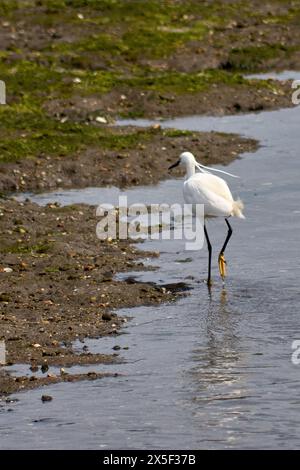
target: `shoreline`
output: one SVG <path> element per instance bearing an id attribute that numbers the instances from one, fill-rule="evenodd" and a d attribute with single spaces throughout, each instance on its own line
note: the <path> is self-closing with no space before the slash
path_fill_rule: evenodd
<path id="1" fill-rule="evenodd" d="M 38 369 L 45 368 L 45 377 L 18 378 L 6 373 L 0 375 L 0 395 L 65 381 L 100 378 L 102 374 L 80 374 L 76 376 L 61 374 L 48 374 L 48 366 L 67 367 L 76 364 L 90 364 L 113 363 L 120 360 L 119 353 L 104 355 L 91 354 L 86 351 L 79 355 L 74 352 L 72 343 L 75 339 L 96 338 L 106 335 L 118 335 L 125 320 L 114 312 L 123 307 L 133 307 L 141 305 L 152 305 L 175 300 L 181 293 L 182 286 L 157 286 L 147 283 L 139 283 L 129 277 L 127 281 L 116 281 L 113 276 L 118 272 L 149 269 L 142 263 L 142 258 L 159 256 L 155 253 L 137 250 L 132 240 L 99 241 L 95 232 L 97 220 L 94 207 L 82 204 L 61 207 L 57 204 L 38 205 L 29 201 L 21 202 L 11 199 L 1 199 L 0 203 L 1 221 L 0 249 L 1 305 L 0 339 L 5 341 L 8 364 L 21 363 Z M 199 139 L 205 142 L 208 164 L 218 161 L 228 163 L 238 157 L 240 153 L 257 149 L 257 143 L 252 140 L 224 134 L 194 133 L 183 136 L 179 134 L 178 147 L 173 145 L 171 152 L 166 151 L 165 174 L 161 171 L 157 163 L 155 168 L 156 182 L 164 175 L 168 175 L 167 166 L 178 157 L 180 146 L 192 136 L 195 149 L 199 144 Z M 155 136 L 160 147 L 165 137 L 160 129 L 155 129 Z M 136 155 L 134 151 L 131 158 L 134 162 Z"/>
<path id="2" fill-rule="evenodd" d="M 0 170 L 0 195 L 16 192 L 40 192 L 58 189 L 78 189 L 86 187 L 116 186 L 123 189 L 127 187 L 155 184 L 169 178 L 168 166 L 178 158 L 180 153 L 187 150 L 193 152 L 202 163 L 208 165 L 220 164 L 227 165 L 242 153 L 256 149 L 258 144 L 253 140 L 241 138 L 237 135 L 212 132 L 197 132 L 181 131 L 173 129 L 162 129 L 158 124 L 148 128 L 142 128 L 131 126 L 105 129 L 105 139 L 110 142 L 106 149 L 100 146 L 90 147 L 83 152 L 78 152 L 70 156 L 57 156 L 50 158 L 42 155 L 38 159 L 24 158 L 16 162 L 6 163 Z M 180 175 L 177 169 L 172 175 Z"/>

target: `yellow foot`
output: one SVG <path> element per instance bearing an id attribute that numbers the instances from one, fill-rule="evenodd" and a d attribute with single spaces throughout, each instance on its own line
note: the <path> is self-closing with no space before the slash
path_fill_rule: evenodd
<path id="1" fill-rule="evenodd" d="M 219 271 L 221 276 L 223 280 L 223 282 L 227 274 L 226 265 L 227 264 L 223 253 L 222 252 L 219 256 L 218 262 L 219 266 Z"/>

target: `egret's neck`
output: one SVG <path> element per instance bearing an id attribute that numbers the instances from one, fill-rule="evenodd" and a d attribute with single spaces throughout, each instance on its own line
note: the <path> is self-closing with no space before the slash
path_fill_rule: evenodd
<path id="1" fill-rule="evenodd" d="M 194 175 L 195 173 L 195 166 L 194 162 L 187 162 L 186 165 L 186 174 L 185 178 L 187 179 Z"/>

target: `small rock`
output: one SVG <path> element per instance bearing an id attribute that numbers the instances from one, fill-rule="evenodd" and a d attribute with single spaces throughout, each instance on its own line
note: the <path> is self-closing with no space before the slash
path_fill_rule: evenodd
<path id="1" fill-rule="evenodd" d="M 41 369 L 42 373 L 46 373 L 49 369 L 49 367 L 47 363 L 43 363 L 45 364 L 42 364 Z"/>
<path id="2" fill-rule="evenodd" d="M 119 350 L 122 348 L 118 345 L 116 345 L 111 349 L 115 350 Z"/>
<path id="3" fill-rule="evenodd" d="M 49 395 L 42 395 L 41 399 L 43 403 L 44 402 L 49 402 L 53 400 L 53 397 Z"/>
<path id="4" fill-rule="evenodd" d="M 97 379 L 97 374 L 94 372 L 88 372 L 87 377 L 90 379 Z"/>
<path id="5" fill-rule="evenodd" d="M 107 120 L 106 118 L 101 116 L 98 116 L 95 118 L 96 122 L 101 123 L 107 124 Z"/>
<path id="6" fill-rule="evenodd" d="M 111 281 L 113 276 L 113 272 L 111 271 L 106 271 L 102 273 L 102 282 L 106 282 Z"/>
<path id="7" fill-rule="evenodd" d="M 112 317 L 111 313 L 107 312 L 104 312 L 102 315 L 102 319 L 105 321 L 109 321 L 113 318 Z"/>
<path id="8" fill-rule="evenodd" d="M 8 303 L 10 300 L 11 299 L 9 294 L 5 293 L 1 293 L 0 296 L 0 302 Z"/>

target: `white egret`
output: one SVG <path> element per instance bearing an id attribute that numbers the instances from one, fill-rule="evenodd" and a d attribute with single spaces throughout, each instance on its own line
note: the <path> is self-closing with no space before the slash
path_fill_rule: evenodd
<path id="1" fill-rule="evenodd" d="M 240 218 L 245 218 L 242 212 L 244 205 L 240 199 L 234 200 L 230 190 L 225 180 L 215 175 L 211 174 L 211 171 L 219 172 L 234 177 L 238 177 L 224 171 L 213 168 L 207 167 L 197 162 L 193 154 L 189 152 L 183 152 L 180 156 L 177 162 L 169 167 L 169 170 L 179 165 L 185 167 L 186 173 L 183 189 L 184 201 L 189 204 L 204 204 L 204 231 L 209 254 L 208 263 L 208 272 L 207 285 L 211 286 L 211 266 L 212 248 L 205 223 L 206 218 L 224 217 L 228 228 L 228 233 L 218 258 L 219 269 L 223 282 L 226 276 L 226 261 L 224 255 L 225 250 L 232 234 L 232 228 L 228 220 L 229 217 L 234 216 Z M 196 173 L 197 168 L 201 173 Z"/>

